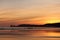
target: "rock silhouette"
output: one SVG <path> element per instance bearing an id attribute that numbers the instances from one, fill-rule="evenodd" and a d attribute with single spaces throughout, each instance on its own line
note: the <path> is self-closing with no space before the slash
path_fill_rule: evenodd
<path id="1" fill-rule="evenodd" d="M 49 23 L 42 25 L 30 24 L 21 24 L 14 26 L 16 25 L 10 25 L 10 27 L 60 27 L 60 23 Z"/>

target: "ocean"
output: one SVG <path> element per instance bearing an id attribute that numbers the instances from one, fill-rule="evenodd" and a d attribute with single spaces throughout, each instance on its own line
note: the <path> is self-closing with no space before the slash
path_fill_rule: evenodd
<path id="1" fill-rule="evenodd" d="M 11 30 L 12 31 L 8 30 L 10 31 L 6 30 L 0 30 L 0 40 L 60 40 L 60 31 L 58 29 L 60 28 L 50 28 L 49 30 L 45 29 L 41 30 L 43 29 L 39 30 L 15 30 L 13 31 Z"/>

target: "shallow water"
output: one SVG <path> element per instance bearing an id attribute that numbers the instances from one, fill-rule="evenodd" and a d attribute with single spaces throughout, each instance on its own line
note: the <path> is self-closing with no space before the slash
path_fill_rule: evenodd
<path id="1" fill-rule="evenodd" d="M 0 31 L 0 40 L 60 40 L 60 31 L 56 31 L 57 29 L 56 30 L 54 29 L 52 30 L 52 29 L 50 29 L 46 31 L 46 30 L 34 30 L 34 31 L 33 30 L 27 30 L 25 31 L 25 30 L 22 30 L 22 31 L 20 30 L 20 31 L 15 30 L 15 31 L 11 31 L 9 32 L 7 30 L 6 31 Z M 54 30 L 55 30 L 55 31 Z"/>
<path id="2" fill-rule="evenodd" d="M 14 35 L 0 35 L 0 40 L 60 40 L 60 38 L 50 38 L 38 37 L 26 36 Z"/>

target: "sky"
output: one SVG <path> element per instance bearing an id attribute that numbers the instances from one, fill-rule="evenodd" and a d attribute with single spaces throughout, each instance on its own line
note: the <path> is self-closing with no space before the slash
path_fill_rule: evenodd
<path id="1" fill-rule="evenodd" d="M 60 0 L 0 0 L 0 27 L 3 27 L 12 25 L 25 24 L 40 24 L 53 23 L 60 22 Z"/>

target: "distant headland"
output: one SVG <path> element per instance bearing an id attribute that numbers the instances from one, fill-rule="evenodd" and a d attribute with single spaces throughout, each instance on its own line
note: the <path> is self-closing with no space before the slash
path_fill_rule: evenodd
<path id="1" fill-rule="evenodd" d="M 24 24 L 14 25 L 10 25 L 10 27 L 60 27 L 60 23 L 48 23 L 43 25 L 31 24 Z"/>

